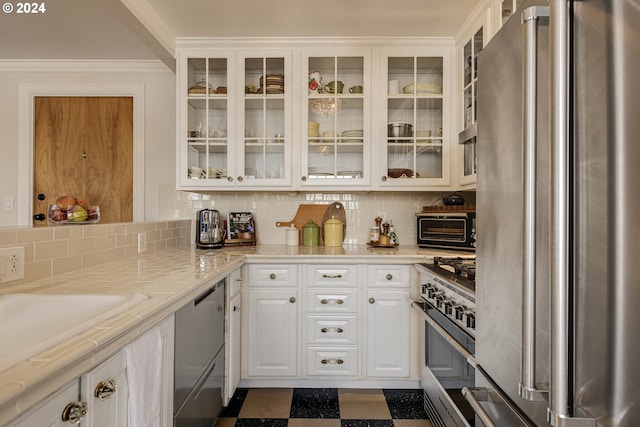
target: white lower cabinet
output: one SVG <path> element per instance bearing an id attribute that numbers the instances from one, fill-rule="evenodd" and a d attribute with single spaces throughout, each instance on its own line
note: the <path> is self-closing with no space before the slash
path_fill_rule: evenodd
<path id="1" fill-rule="evenodd" d="M 79 382 L 76 380 L 60 389 L 34 410 L 16 422 L 9 425 L 12 427 L 59 427 L 68 426 L 69 422 L 61 420 L 63 411 L 68 404 L 77 400 L 78 396 Z"/>
<path id="2" fill-rule="evenodd" d="M 305 295 L 306 301 L 304 315 L 306 319 L 306 376 L 311 378 L 324 377 L 355 377 L 359 375 L 358 326 L 358 265 L 330 266 L 306 265 Z"/>
<path id="3" fill-rule="evenodd" d="M 241 290 L 242 278 L 241 269 L 238 269 L 227 277 L 225 304 L 225 375 L 223 394 L 223 405 L 227 406 L 240 382 L 241 370 Z"/>
<path id="4" fill-rule="evenodd" d="M 409 290 L 401 291 L 368 290 L 367 295 L 367 337 L 366 356 L 367 362 L 366 373 L 368 377 L 409 377 L 410 353 L 409 331 L 410 319 Z"/>
<path id="5" fill-rule="evenodd" d="M 123 350 L 120 350 L 104 362 L 61 389 L 20 419 L 9 426 L 14 427 L 62 427 L 77 423 L 82 427 L 128 427 L 128 391 L 127 368 Z M 174 328 L 173 315 L 159 324 L 162 343 L 161 355 L 162 359 L 160 415 L 160 427 L 169 427 L 173 425 L 173 344 Z"/>
<path id="6" fill-rule="evenodd" d="M 341 265 L 304 264 L 299 266 L 249 264 L 246 268 L 249 279 L 243 290 L 243 367 L 242 378 L 250 380 L 274 379 L 341 380 L 416 380 L 419 376 L 419 368 L 412 368 L 419 356 L 412 356 L 417 347 L 411 344 L 411 337 L 415 332 L 409 304 L 412 284 L 411 265 L 346 264 Z"/>
<path id="7" fill-rule="evenodd" d="M 299 307 L 298 298 L 297 267 L 277 265 L 269 266 L 249 265 L 249 281 L 243 299 L 246 308 L 243 312 L 243 340 L 246 344 L 243 364 L 249 377 L 297 377 L 299 348 L 298 331 Z"/>
<path id="8" fill-rule="evenodd" d="M 368 287 L 366 299 L 366 373 L 367 377 L 383 377 L 408 378 L 410 374 L 410 346 L 411 315 L 409 302 L 410 298 L 410 266 L 376 266 L 370 265 L 367 274 Z"/>
<path id="9" fill-rule="evenodd" d="M 103 426 L 124 427 L 128 425 L 128 384 L 124 352 L 122 350 L 86 374 L 81 377 L 81 399 L 87 403 L 88 407 L 87 415 L 83 421 L 83 425 L 92 427 Z"/>

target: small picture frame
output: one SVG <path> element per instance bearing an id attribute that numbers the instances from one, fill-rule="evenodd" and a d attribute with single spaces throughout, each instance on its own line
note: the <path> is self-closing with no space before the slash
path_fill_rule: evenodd
<path id="1" fill-rule="evenodd" d="M 227 239 L 225 239 L 225 245 L 256 245 L 256 231 L 254 217 L 252 212 L 229 212 L 227 216 Z"/>

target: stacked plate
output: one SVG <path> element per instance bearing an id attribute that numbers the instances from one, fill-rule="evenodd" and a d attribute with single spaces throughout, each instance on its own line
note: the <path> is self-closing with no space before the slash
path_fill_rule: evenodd
<path id="1" fill-rule="evenodd" d="M 363 130 L 347 130 L 342 132 L 341 137 L 342 137 L 341 142 L 348 143 L 361 143 L 363 142 L 362 137 L 363 139 Z"/>
<path id="2" fill-rule="evenodd" d="M 417 83 L 416 85 L 412 84 L 407 85 L 403 87 L 403 94 L 413 94 L 415 88 L 415 92 L 419 94 L 442 94 L 442 86 L 426 83 Z"/>
<path id="3" fill-rule="evenodd" d="M 266 83 L 263 75 L 260 78 L 260 87 L 259 92 L 269 94 L 284 94 L 284 74 L 275 73 L 271 74 L 266 74 Z"/>
<path id="4" fill-rule="evenodd" d="M 309 140 L 312 142 L 317 142 L 321 141 L 317 138 L 319 135 L 319 123 L 317 122 L 309 122 L 308 125 L 308 135 L 311 139 Z"/>

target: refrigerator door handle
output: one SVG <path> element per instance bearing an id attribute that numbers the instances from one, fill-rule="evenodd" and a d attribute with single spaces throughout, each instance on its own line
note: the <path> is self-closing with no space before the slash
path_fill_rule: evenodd
<path id="1" fill-rule="evenodd" d="M 522 317 L 522 331 L 521 370 L 518 390 L 521 397 L 530 401 L 548 401 L 548 390 L 540 390 L 536 388 L 536 368 L 535 364 L 536 346 L 536 277 L 535 273 L 536 263 L 536 188 L 537 176 L 536 163 L 537 141 L 537 33 L 539 19 L 549 17 L 549 6 L 532 6 L 522 12 L 521 19 L 524 39 L 523 112 L 523 199 L 524 213 L 523 236 L 523 264 L 522 269 L 523 285 L 522 304 L 523 308 Z"/>

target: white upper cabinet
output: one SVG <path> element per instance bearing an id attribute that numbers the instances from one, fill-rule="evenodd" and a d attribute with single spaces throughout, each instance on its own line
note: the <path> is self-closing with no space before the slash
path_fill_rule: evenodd
<path id="1" fill-rule="evenodd" d="M 235 137 L 233 110 L 234 102 L 233 91 L 238 90 L 233 75 L 234 68 L 233 56 L 226 52 L 205 51 L 207 52 L 183 52 L 178 55 L 178 93 L 177 154 L 178 158 L 177 171 L 177 183 L 179 188 L 190 189 L 233 186 L 236 173 L 235 150 L 233 144 Z"/>
<path id="2" fill-rule="evenodd" d="M 323 187 L 336 185 L 352 187 L 368 187 L 371 182 L 371 150 L 372 146 L 370 121 L 373 89 L 371 81 L 371 62 L 369 50 L 333 50 L 305 51 L 302 55 L 302 81 L 307 83 L 301 94 L 301 110 L 303 114 L 301 121 L 301 160 L 302 168 L 300 182 L 301 187 Z"/>
<path id="3" fill-rule="evenodd" d="M 292 113 L 293 86 L 292 75 L 292 58 L 291 51 L 273 51 L 264 49 L 253 51 L 240 51 L 238 58 L 240 89 L 239 97 L 237 129 L 239 137 L 235 142 L 238 152 L 236 174 L 237 187 L 291 187 L 292 142 L 293 138 Z"/>
<path id="4" fill-rule="evenodd" d="M 233 190 L 242 189 L 265 190 L 303 190 L 328 189 L 378 191 L 450 190 L 458 182 L 452 179 L 452 148 L 457 147 L 452 82 L 455 47 L 453 40 L 409 39 L 386 41 L 364 39 L 319 44 L 317 40 L 256 40 L 202 41 L 178 46 L 178 66 L 177 183 L 180 190 Z"/>
<path id="5" fill-rule="evenodd" d="M 380 143 L 379 155 L 380 160 L 376 185 L 392 188 L 426 189 L 450 186 L 451 133 L 450 128 L 451 91 L 450 87 L 451 63 L 451 49 L 434 47 L 418 49 L 387 49 L 382 52 L 380 64 L 380 92 L 382 96 L 380 103 L 380 115 L 376 129 Z"/>

